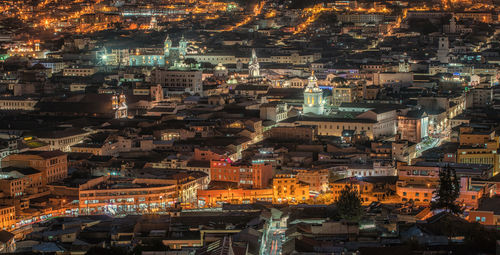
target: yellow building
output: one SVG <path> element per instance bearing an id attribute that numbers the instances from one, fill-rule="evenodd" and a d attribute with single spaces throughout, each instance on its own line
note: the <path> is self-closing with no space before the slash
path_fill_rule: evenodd
<path id="1" fill-rule="evenodd" d="M 244 189 L 240 188 L 234 189 L 229 188 L 227 189 L 208 189 L 204 190 L 200 189 L 197 190 L 198 202 L 200 207 L 214 207 L 218 205 L 222 205 L 223 203 L 240 204 L 246 204 L 260 202 L 273 202 L 273 190 L 269 188 L 261 189 Z"/>
<path id="2" fill-rule="evenodd" d="M 274 202 L 281 203 L 296 203 L 305 202 L 309 197 L 309 185 L 305 183 L 299 181 L 296 175 L 292 174 L 277 174 L 273 179 L 273 198 Z"/>
<path id="3" fill-rule="evenodd" d="M 353 190 L 357 191 L 360 196 L 361 201 L 363 205 L 367 205 L 373 202 L 381 202 L 386 200 L 390 198 L 390 190 L 392 189 L 389 184 L 380 184 L 374 183 L 367 181 L 363 181 L 362 178 L 347 178 L 338 180 L 330 184 L 330 190 L 332 194 L 331 202 L 337 201 L 340 196 L 342 191 L 346 186 L 350 186 Z"/>
<path id="4" fill-rule="evenodd" d="M 0 229 L 4 230 L 8 230 L 14 228 L 16 223 L 15 208 L 14 206 L 8 206 L 4 207 L 1 207 L 0 210 Z"/>
<path id="5" fill-rule="evenodd" d="M 466 127 L 460 127 L 459 142 L 460 146 L 457 151 L 457 163 L 479 164 L 493 165 L 493 175 L 496 175 L 500 170 L 500 158 L 498 154 L 499 144 L 499 137 L 494 130 L 484 130 L 476 129 L 468 126 Z"/>

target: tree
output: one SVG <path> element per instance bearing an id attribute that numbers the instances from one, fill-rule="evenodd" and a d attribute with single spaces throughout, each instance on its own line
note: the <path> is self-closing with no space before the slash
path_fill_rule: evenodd
<path id="1" fill-rule="evenodd" d="M 345 186 L 342 190 L 340 195 L 335 204 L 336 204 L 339 215 L 341 218 L 351 222 L 356 222 L 360 220 L 363 215 L 363 209 L 361 204 L 361 200 L 360 196 L 357 191 L 353 188 L 351 184 Z"/>
<path id="2" fill-rule="evenodd" d="M 184 58 L 184 63 L 187 64 L 198 64 L 198 61 L 196 59 L 192 58 L 186 58 L 185 60 Z"/>
<path id="3" fill-rule="evenodd" d="M 459 180 L 456 175 L 456 171 L 449 164 L 445 167 L 440 169 L 439 176 L 439 185 L 438 189 L 433 192 L 435 200 L 431 202 L 431 210 L 439 209 L 443 209 L 448 212 L 456 215 L 462 213 L 463 210 L 457 200 L 460 194 L 460 185 Z"/>

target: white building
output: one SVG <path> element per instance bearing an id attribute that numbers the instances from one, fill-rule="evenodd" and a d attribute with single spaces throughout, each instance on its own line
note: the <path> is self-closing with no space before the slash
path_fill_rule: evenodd
<path id="1" fill-rule="evenodd" d="M 397 174 L 395 167 L 389 164 L 385 164 L 385 165 L 380 162 L 373 162 L 373 164 L 369 165 L 351 165 L 347 166 L 346 173 L 346 177 L 361 177 L 382 176 L 396 176 Z"/>
<path id="2" fill-rule="evenodd" d="M 39 100 L 29 98 L 19 97 L 7 97 L 3 98 L 0 98 L 0 110 L 14 110 L 29 111 L 33 111 L 35 110 L 35 106 L 38 101 Z"/>
<path id="3" fill-rule="evenodd" d="M 63 76 L 80 76 L 78 77 L 90 76 L 96 73 L 97 72 L 97 68 L 93 67 L 71 67 L 69 68 L 64 68 L 63 72 Z"/>
<path id="4" fill-rule="evenodd" d="M 449 46 L 449 42 L 447 37 L 441 37 L 439 38 L 437 56 L 437 60 L 442 63 L 448 63 L 449 61 L 449 55 L 450 51 Z"/>

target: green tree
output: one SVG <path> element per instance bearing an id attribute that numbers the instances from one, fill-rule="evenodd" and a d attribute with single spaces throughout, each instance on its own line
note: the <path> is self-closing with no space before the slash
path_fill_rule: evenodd
<path id="1" fill-rule="evenodd" d="M 463 210 L 457 200 L 458 200 L 460 193 L 460 186 L 459 179 L 457 178 L 455 169 L 448 164 L 446 167 L 440 169 L 439 176 L 439 186 L 437 190 L 433 192 L 435 200 L 431 202 L 431 210 L 439 209 L 443 209 L 450 213 L 455 214 L 460 214 Z"/>
<path id="2" fill-rule="evenodd" d="M 363 215 L 363 209 L 361 203 L 361 198 L 357 191 L 353 187 L 352 185 L 346 185 L 342 190 L 339 197 L 335 203 L 340 217 L 341 218 L 350 222 L 356 222 L 360 220 Z"/>
<path id="3" fill-rule="evenodd" d="M 198 61 L 196 59 L 192 58 L 186 58 L 184 61 L 184 63 L 189 64 L 198 64 Z"/>

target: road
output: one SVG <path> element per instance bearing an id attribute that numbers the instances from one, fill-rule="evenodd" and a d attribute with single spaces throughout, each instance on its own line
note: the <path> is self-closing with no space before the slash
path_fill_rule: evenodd
<path id="1" fill-rule="evenodd" d="M 274 255 L 278 255 L 282 254 L 282 245 L 284 241 L 285 235 L 285 230 L 283 229 L 272 229 L 266 245 L 266 249 L 265 254 Z"/>
<path id="2" fill-rule="evenodd" d="M 439 146 L 442 140 L 441 138 L 435 138 L 429 137 L 427 141 L 426 139 L 426 142 L 422 142 L 417 145 L 417 156 L 419 156 L 425 151 L 433 148 Z"/>

